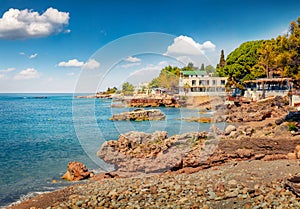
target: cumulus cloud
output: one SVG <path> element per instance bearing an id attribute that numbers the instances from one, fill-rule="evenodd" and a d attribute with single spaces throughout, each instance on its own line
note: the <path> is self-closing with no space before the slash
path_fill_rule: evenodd
<path id="1" fill-rule="evenodd" d="M 84 64 L 84 62 L 79 61 L 76 59 L 72 59 L 66 62 L 64 61 L 58 63 L 58 66 L 63 67 L 82 67 Z"/>
<path id="2" fill-rule="evenodd" d="M 30 54 L 29 59 L 33 59 L 37 57 L 39 55 L 36 53 L 31 55 Z"/>
<path id="3" fill-rule="evenodd" d="M 8 68 L 4 70 L 0 70 L 0 73 L 7 73 L 17 70 L 14 68 Z"/>
<path id="4" fill-rule="evenodd" d="M 181 35 L 181 36 L 175 38 L 173 42 L 169 47 L 168 45 L 167 52 L 164 54 L 167 55 L 171 56 L 186 55 L 201 55 L 205 54 L 205 52 L 210 50 L 214 50 L 216 46 L 210 41 L 207 41 L 202 44 L 199 43 L 195 41 L 190 37 Z"/>
<path id="5" fill-rule="evenodd" d="M 50 7 L 44 13 L 40 14 L 31 10 L 26 9 L 20 10 L 12 8 L 5 12 L 0 20 L 0 39 L 22 39 L 42 37 L 48 36 L 52 34 L 62 32 L 64 26 L 68 25 L 69 21 L 69 13 L 65 12 L 61 12 L 54 8 Z"/>
<path id="6" fill-rule="evenodd" d="M 136 57 L 134 57 L 130 56 L 126 58 L 125 61 L 133 63 L 139 62 L 142 60 Z"/>
<path id="7" fill-rule="evenodd" d="M 91 59 L 86 62 L 79 61 L 76 59 L 72 59 L 68 61 L 67 62 L 63 61 L 59 63 L 58 64 L 59 67 L 82 67 L 84 69 L 94 69 L 100 67 L 100 63 L 95 60 L 96 59 Z"/>
<path id="8" fill-rule="evenodd" d="M 16 80 L 24 80 L 31 79 L 39 77 L 38 71 L 36 69 L 32 68 L 28 68 L 24 70 L 15 75 L 14 78 Z"/>
<path id="9" fill-rule="evenodd" d="M 84 62 L 83 69 L 95 69 L 99 67 L 100 67 L 100 63 L 94 59 L 92 59 L 88 60 L 85 64 Z"/>

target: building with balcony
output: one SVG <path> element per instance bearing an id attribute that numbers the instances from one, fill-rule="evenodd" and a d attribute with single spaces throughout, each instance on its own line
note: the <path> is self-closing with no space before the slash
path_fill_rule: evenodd
<path id="1" fill-rule="evenodd" d="M 228 77 L 218 77 L 210 76 L 212 75 L 206 73 L 206 71 L 198 71 L 194 70 L 196 71 L 181 71 L 180 73 L 179 84 L 179 94 L 181 95 L 194 96 L 204 96 L 209 95 L 224 96 L 226 95 L 225 90 L 225 85 L 227 81 Z"/>

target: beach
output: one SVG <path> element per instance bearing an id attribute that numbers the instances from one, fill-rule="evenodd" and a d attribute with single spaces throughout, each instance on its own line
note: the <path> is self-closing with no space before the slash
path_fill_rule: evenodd
<path id="1" fill-rule="evenodd" d="M 96 180 L 70 187 L 51 193 L 36 197 L 10 208 L 11 209 L 40 208 L 300 208 L 299 202 L 300 198 L 283 186 L 283 178 L 291 174 L 299 171 L 299 161 L 282 160 L 274 161 L 268 161 L 254 160 L 252 161 L 242 161 L 228 162 L 223 165 L 190 173 L 186 169 L 182 174 L 169 172 L 169 173 L 150 175 L 144 174 L 129 178 L 119 178 Z"/>

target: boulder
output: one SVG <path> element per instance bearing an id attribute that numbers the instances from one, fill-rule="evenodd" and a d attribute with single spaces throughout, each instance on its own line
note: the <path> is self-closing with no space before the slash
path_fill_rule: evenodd
<path id="1" fill-rule="evenodd" d="M 80 162 L 76 162 L 77 161 L 73 162 L 69 162 L 68 165 L 68 169 L 66 173 L 62 176 L 62 180 L 63 179 L 70 181 L 76 181 L 86 179 L 94 176 L 94 173 L 89 171 L 88 170 L 84 164 Z"/>
<path id="2" fill-rule="evenodd" d="M 284 186 L 293 192 L 299 197 L 300 197 L 300 175 L 299 173 L 292 176 L 286 177 L 284 179 Z"/>
<path id="3" fill-rule="evenodd" d="M 118 114 L 115 114 L 109 119 L 115 121 L 115 120 L 119 121 L 120 120 L 139 121 L 158 120 L 165 120 L 166 116 L 165 115 L 162 111 L 158 109 L 154 109 L 146 110 L 142 108 L 141 108 L 131 111 Z"/>
<path id="4" fill-rule="evenodd" d="M 236 127 L 233 125 L 228 125 L 225 130 L 224 134 L 227 135 L 229 135 L 231 132 L 236 131 Z"/>

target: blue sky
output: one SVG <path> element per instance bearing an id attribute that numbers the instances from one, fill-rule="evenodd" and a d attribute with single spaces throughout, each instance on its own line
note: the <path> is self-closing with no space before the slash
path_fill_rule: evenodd
<path id="1" fill-rule="evenodd" d="M 249 40 L 270 39 L 287 31 L 290 22 L 296 20 L 300 13 L 300 2 L 296 0 L 282 1 L 277 0 L 263 1 L 265 0 L 244 2 L 236 0 L 231 1 L 203 0 L 187 0 L 183 1 L 175 0 L 86 0 L 51 0 L 47 1 L 5 0 L 0 0 L 0 92 L 62 92 L 87 91 L 92 92 L 105 89 L 110 86 L 119 86 L 123 81 L 142 82 L 152 79 L 164 65 L 183 65 L 191 60 L 197 65 L 203 64 L 216 66 L 219 58 L 220 50 L 224 48 L 226 56 L 242 43 Z"/>

